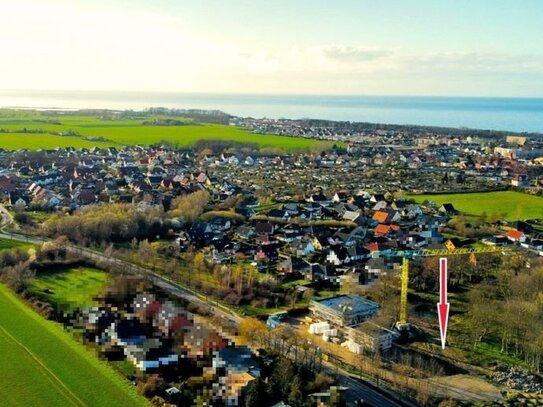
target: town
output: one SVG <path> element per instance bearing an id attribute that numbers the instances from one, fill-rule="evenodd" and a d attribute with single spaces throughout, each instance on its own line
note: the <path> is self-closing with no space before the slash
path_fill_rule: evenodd
<path id="1" fill-rule="evenodd" d="M 49 309 L 46 315 L 85 332 L 84 341 L 100 347 L 103 357 L 126 360 L 130 377 L 146 396 L 165 403 L 188 403 L 197 393 L 211 405 L 238 405 L 239 400 L 262 397 L 262 389 L 279 380 L 268 367 L 304 370 L 305 382 L 268 391 L 279 406 L 299 405 L 301 398 L 330 406 L 356 402 L 372 405 L 402 405 L 402 399 L 425 405 L 452 398 L 467 377 L 490 390 L 455 398 L 458 403 L 503 401 L 502 386 L 536 394 L 543 391 L 543 383 L 529 372 L 541 369 L 541 351 L 514 337 L 501 338 L 524 361 L 521 373 L 514 364 L 503 363 L 505 371 L 492 371 L 483 355 L 479 361 L 456 360 L 457 354 L 439 352 L 435 303 L 437 299 L 437 256 L 448 256 L 453 272 L 449 285 L 455 294 L 452 348 L 476 347 L 496 337 L 487 327 L 493 323 L 473 311 L 476 284 L 487 284 L 500 269 L 539 268 L 543 251 L 543 138 L 516 134 L 490 138 L 478 135 L 386 130 L 342 123 L 341 131 L 297 121 L 231 118 L 229 123 L 252 131 L 324 139 L 331 144 L 320 151 L 284 151 L 236 141 L 202 139 L 192 147 L 176 147 L 168 144 L 0 151 L 0 193 L 5 241 L 43 243 L 38 256 L 81 262 L 139 282 L 145 290 L 130 282 L 131 291 L 118 305 L 111 291 L 98 305 L 65 313 Z M 31 286 L 32 276 L 3 272 L 3 279 L 23 292 Z M 355 372 L 371 376 L 368 389 L 360 390 L 350 382 Z M 27 296 L 37 305 L 55 291 L 48 287 L 43 292 L 29 290 Z M 316 354 L 301 345 L 306 340 L 318 347 Z M 467 325 L 477 323 L 483 332 L 474 334 Z M 194 313 L 185 311 L 192 298 Z"/>

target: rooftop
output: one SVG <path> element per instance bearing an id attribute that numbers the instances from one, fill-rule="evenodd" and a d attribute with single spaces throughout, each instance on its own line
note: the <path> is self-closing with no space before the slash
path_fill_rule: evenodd
<path id="1" fill-rule="evenodd" d="M 315 300 L 316 303 L 328 308 L 337 313 L 346 314 L 352 314 L 367 313 L 374 312 L 379 307 L 378 304 L 366 298 L 350 294 L 345 295 L 340 295 L 320 300 Z"/>

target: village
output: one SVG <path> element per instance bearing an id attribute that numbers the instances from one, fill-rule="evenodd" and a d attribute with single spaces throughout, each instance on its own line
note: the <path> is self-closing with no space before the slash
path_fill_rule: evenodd
<path id="1" fill-rule="evenodd" d="M 543 255 L 542 211 L 533 219 L 513 219 L 497 205 L 496 212 L 469 219 L 451 202 L 417 201 L 416 196 L 430 191 L 443 194 L 510 190 L 540 196 L 543 190 L 542 143 L 536 139 L 510 136 L 498 143 L 483 138 L 430 135 L 402 144 L 403 133 L 377 133 L 341 145 L 343 138 L 327 134 L 335 144 L 328 151 L 269 154 L 241 144 L 203 143 L 197 148 L 177 149 L 167 145 L 74 149 L 0 151 L 0 198 L 19 225 L 12 233 L 41 234 L 55 239 L 61 234 L 58 222 L 97 207 L 126 205 L 156 218 L 155 234 L 134 237 L 132 247 L 142 253 L 143 240 L 169 246 L 169 252 L 152 251 L 134 261 L 147 268 L 144 257 L 176 258 L 173 271 L 154 264 L 152 269 L 200 292 L 242 315 L 259 316 L 271 330 L 283 326 L 321 338 L 358 355 L 386 354 L 396 342 L 404 343 L 413 336 L 397 329 L 398 311 L 369 293 L 386 276 L 400 272 L 405 252 L 415 255 L 422 250 L 453 250 L 486 246 L 515 248 L 534 258 Z M 181 358 L 208 358 L 210 375 L 222 377 L 213 391 L 226 395 L 233 406 L 249 383 L 260 376 L 250 348 L 227 346 L 227 340 L 194 324 L 192 317 L 169 302 L 161 303 L 150 293 L 140 293 L 129 306 L 128 313 L 105 307 L 85 311 L 78 322 L 108 354 L 117 352 L 141 371 L 167 370 L 182 363 Z M 183 198 L 205 193 L 205 198 L 195 216 L 186 216 L 179 208 Z M 184 272 L 182 264 L 195 269 L 198 253 L 204 258 L 201 268 L 220 276 L 220 289 L 198 273 Z M 67 238 L 76 244 L 104 249 L 105 245 L 80 235 L 67 233 Z M 109 254 L 124 247 L 119 230 L 116 237 L 106 234 L 102 240 L 112 244 Z M 168 396 L 178 397 L 179 387 L 168 387 Z M 226 366 L 226 376 L 221 376 L 217 366 Z M 58 224 L 48 228 L 52 216 Z M 189 353 L 173 351 L 180 346 Z M 235 281 L 231 269 L 240 273 Z M 190 261 L 183 253 L 191 253 Z"/>

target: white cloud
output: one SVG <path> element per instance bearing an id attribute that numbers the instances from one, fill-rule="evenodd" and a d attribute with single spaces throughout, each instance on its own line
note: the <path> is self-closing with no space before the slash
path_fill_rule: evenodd
<path id="1" fill-rule="evenodd" d="M 357 46 L 334 45 L 332 46 L 326 46 L 322 48 L 323 54 L 328 58 L 342 62 L 355 63 L 373 61 L 379 60 L 393 55 L 393 51 L 387 49 L 377 48 L 369 48 Z"/>
<path id="2" fill-rule="evenodd" d="M 228 43 L 207 33 L 205 27 L 195 31 L 182 16 L 172 17 L 165 14 L 144 14 L 128 10 L 104 12 L 94 8 L 54 2 L 38 2 L 20 0 L 3 5 L 0 29 L 1 68 L 0 89 L 72 89 L 212 92 L 365 93 L 444 93 L 470 89 L 475 93 L 490 93 L 508 78 L 514 77 L 523 84 L 529 78 L 541 78 L 543 74 L 543 55 L 528 55 L 481 52 L 414 52 L 410 50 L 385 48 L 366 44 L 325 44 L 302 48 L 294 46 L 280 49 L 273 44 L 258 48 L 244 48 L 237 43 Z M 495 83 L 476 82 L 473 77 L 492 76 Z M 543 92 L 543 84 L 540 80 L 533 89 Z"/>

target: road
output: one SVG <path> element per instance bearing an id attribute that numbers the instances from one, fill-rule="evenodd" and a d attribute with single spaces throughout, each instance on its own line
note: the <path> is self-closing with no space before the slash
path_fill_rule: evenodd
<path id="1" fill-rule="evenodd" d="M 86 257 L 91 260 L 114 264 L 136 273 L 143 275 L 155 285 L 172 295 L 190 302 L 210 311 L 215 315 L 219 316 L 239 325 L 243 318 L 220 304 L 215 303 L 198 293 L 188 288 L 182 286 L 152 271 L 117 258 L 109 258 L 99 252 L 67 243 L 66 250 Z M 323 372 L 337 377 L 340 385 L 348 388 L 346 395 L 348 402 L 353 403 L 361 399 L 376 407 L 410 407 L 414 404 L 395 400 L 392 396 L 377 390 L 340 368 L 328 362 L 323 362 Z M 9 239 L 37 244 L 41 244 L 46 240 L 33 236 L 24 235 L 17 233 L 5 233 L 2 228 L 13 222 L 11 214 L 0 204 L 0 212 L 2 216 L 0 227 L 0 238 Z"/>
<path id="2" fill-rule="evenodd" d="M 4 206 L 0 204 L 0 229 L 4 227 L 13 222 L 13 219 L 10 213 L 6 210 Z"/>

